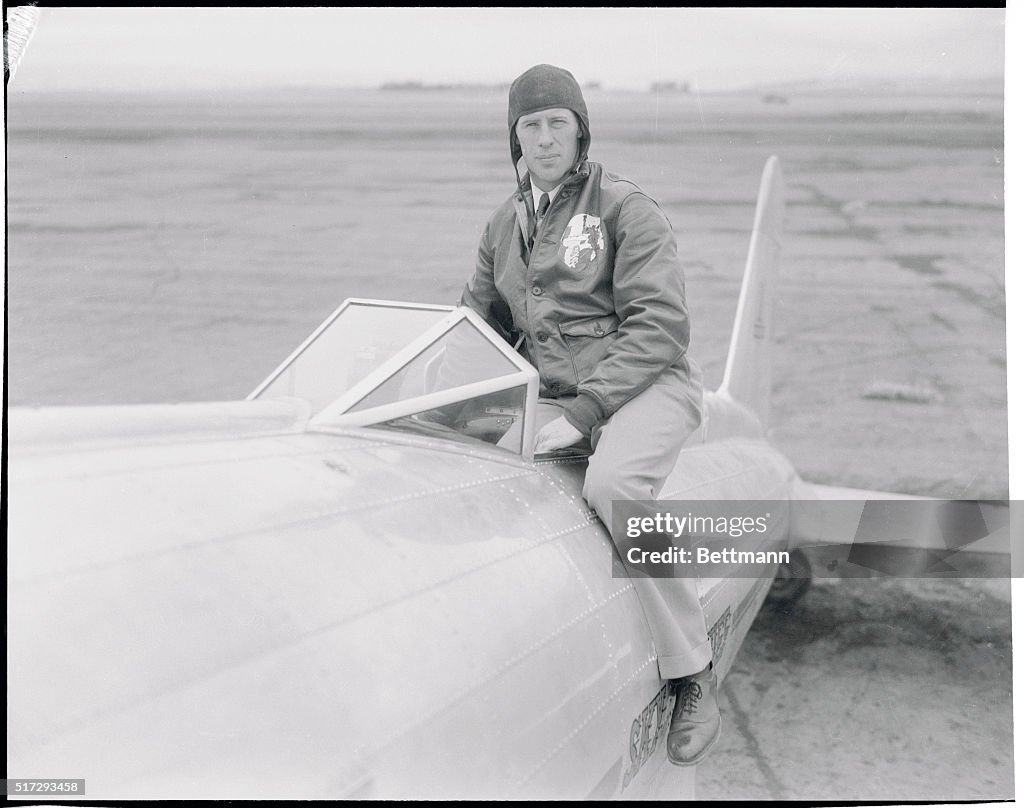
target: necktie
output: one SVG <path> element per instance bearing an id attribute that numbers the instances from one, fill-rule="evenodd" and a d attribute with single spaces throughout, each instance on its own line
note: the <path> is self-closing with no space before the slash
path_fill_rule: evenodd
<path id="1" fill-rule="evenodd" d="M 537 215 L 538 223 L 544 216 L 549 206 L 550 202 L 548 194 L 546 192 L 541 194 L 537 209 Z"/>
<path id="2" fill-rule="evenodd" d="M 534 227 L 534 234 L 532 239 L 531 237 L 531 250 L 536 236 L 539 231 L 540 226 L 550 204 L 550 200 L 548 195 L 545 191 L 541 196 L 538 203 L 536 213 Z"/>

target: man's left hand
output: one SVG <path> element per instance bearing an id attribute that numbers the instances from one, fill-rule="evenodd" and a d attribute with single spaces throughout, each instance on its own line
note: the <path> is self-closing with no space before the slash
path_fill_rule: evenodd
<path id="1" fill-rule="evenodd" d="M 541 453 L 550 452 L 571 446 L 581 441 L 585 436 L 567 421 L 564 416 L 560 416 L 540 429 L 535 436 L 534 453 Z"/>

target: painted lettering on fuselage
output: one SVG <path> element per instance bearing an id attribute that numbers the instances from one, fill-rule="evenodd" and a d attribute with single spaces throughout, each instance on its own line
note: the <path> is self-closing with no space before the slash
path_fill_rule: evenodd
<path id="1" fill-rule="evenodd" d="M 712 647 L 712 657 L 715 662 L 719 661 L 725 646 L 731 626 L 731 606 L 729 606 L 710 628 L 708 632 Z"/>
<path id="2" fill-rule="evenodd" d="M 622 788 L 627 788 L 657 747 L 667 731 L 670 722 L 672 701 L 670 694 L 670 686 L 667 682 L 651 701 L 632 722 L 628 741 L 629 763 L 623 775 Z"/>

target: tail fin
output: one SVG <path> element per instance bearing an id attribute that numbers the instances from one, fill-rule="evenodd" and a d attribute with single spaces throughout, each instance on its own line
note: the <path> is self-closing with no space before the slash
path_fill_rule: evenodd
<path id="1" fill-rule="evenodd" d="M 754 224 L 723 380 L 718 392 L 740 403 L 752 411 L 760 420 L 763 428 L 767 429 L 770 415 L 771 359 L 773 336 L 774 285 L 780 256 L 784 206 L 782 174 L 777 156 L 771 156 L 764 167 L 757 203 Z"/>

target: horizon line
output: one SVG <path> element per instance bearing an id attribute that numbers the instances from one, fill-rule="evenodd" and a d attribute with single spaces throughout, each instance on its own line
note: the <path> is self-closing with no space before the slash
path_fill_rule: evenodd
<path id="1" fill-rule="evenodd" d="M 921 76 L 872 76 L 848 77 L 837 81 L 828 79 L 800 79 L 707 89 L 692 81 L 682 80 L 659 80 L 650 82 L 646 87 L 605 86 L 599 81 L 584 82 L 581 86 L 587 92 L 647 95 L 662 93 L 681 97 L 786 91 L 793 92 L 847 92 L 867 83 L 880 90 L 899 90 L 911 85 L 954 86 L 958 84 L 1001 84 L 1003 96 L 1006 91 L 1006 74 L 989 74 L 971 77 L 931 75 Z M 332 84 L 308 82 L 290 82 L 270 84 L 226 83 L 215 85 L 193 84 L 153 86 L 88 86 L 19 88 L 14 80 L 6 87 L 10 95 L 29 92 L 42 94 L 59 93 L 74 94 L 92 92 L 158 94 L 181 92 L 264 92 L 287 91 L 444 92 L 465 91 L 507 93 L 510 82 L 450 82 L 403 79 L 375 83 Z"/>

